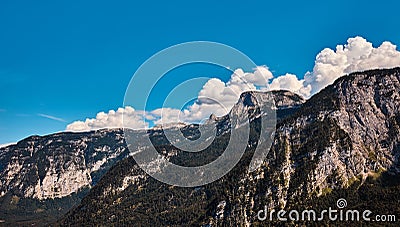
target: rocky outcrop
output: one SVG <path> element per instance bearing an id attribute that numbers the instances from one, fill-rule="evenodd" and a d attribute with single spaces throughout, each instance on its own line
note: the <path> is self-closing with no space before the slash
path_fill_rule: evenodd
<path id="1" fill-rule="evenodd" d="M 0 149 L 0 192 L 3 197 L 7 192 L 20 197 L 40 199 L 61 198 L 77 192 L 83 189 L 92 187 L 107 170 L 117 161 L 126 157 L 128 152 L 124 143 L 122 130 L 100 130 L 98 131 L 83 133 L 60 133 L 43 137 L 37 136 L 33 136 L 23 140 L 14 145 L 9 146 Z"/>
<path id="2" fill-rule="evenodd" d="M 79 133 L 62 133 L 46 136 L 32 136 L 12 145 L 0 148 L 0 196 L 10 193 L 22 197 L 39 199 L 60 198 L 70 195 L 83 189 L 92 187 L 114 163 L 130 155 L 124 141 L 124 133 L 122 129 L 104 129 L 98 131 Z M 242 115 L 246 118 L 249 111 L 255 112 L 257 105 L 253 92 L 247 92 L 242 95 L 238 103 L 232 111 L 237 115 Z M 163 137 L 162 130 L 179 130 L 183 128 L 189 138 L 197 133 L 197 126 L 178 123 L 158 126 L 148 132 L 154 138 Z M 299 105 L 304 101 L 300 97 L 292 93 L 286 92 L 276 92 L 275 99 L 284 101 L 277 101 L 286 108 Z M 220 134 L 230 129 L 230 122 L 223 117 L 219 118 L 212 115 L 212 121 L 218 122 Z M 131 150 L 141 150 L 140 138 L 147 135 L 147 131 L 136 131 L 132 134 L 137 138 L 137 143 L 132 145 Z M 258 92 L 257 95 L 261 96 L 261 101 L 263 96 L 268 97 L 265 93 Z M 169 141 L 162 141 L 159 143 L 166 143 Z"/>
<path id="3" fill-rule="evenodd" d="M 306 100 L 301 96 L 292 92 L 285 90 L 279 90 L 275 91 L 271 91 L 274 97 L 275 106 L 279 109 L 283 109 L 296 108 L 300 107 Z"/>
<path id="4" fill-rule="evenodd" d="M 115 166 L 89 194 L 76 209 L 72 211 L 60 222 L 66 224 L 87 223 L 85 224 L 103 223 L 115 224 L 121 222 L 128 223 L 132 220 L 148 223 L 172 225 L 187 224 L 226 226 L 235 225 L 247 226 L 258 222 L 256 212 L 265 207 L 269 209 L 289 208 L 303 203 L 311 198 L 324 196 L 335 190 L 345 189 L 357 182 L 362 185 L 368 175 L 376 176 L 383 172 L 395 175 L 399 173 L 400 107 L 400 68 L 385 70 L 375 70 L 352 74 L 342 77 L 307 101 L 285 92 L 286 97 L 276 100 L 277 109 L 292 109 L 291 113 L 279 119 L 272 148 L 260 168 L 253 172 L 248 172 L 248 165 L 255 147 L 263 144 L 251 143 L 241 161 L 231 172 L 214 183 L 196 188 L 182 188 L 170 187 L 145 176 L 132 159 L 127 159 Z M 262 96 L 264 94 L 248 92 L 243 94 L 238 103 L 232 110 L 241 115 L 247 114 L 255 123 L 262 113 L 257 111 L 255 95 Z M 121 191 L 115 190 L 123 185 L 126 179 L 130 179 L 136 175 L 140 180 Z M 224 144 L 227 134 L 219 133 L 220 144 Z M 226 125 L 226 118 L 216 119 L 221 126 Z M 219 152 L 215 147 L 211 152 Z M 131 208 L 125 210 L 120 207 Z"/>
<path id="5" fill-rule="evenodd" d="M 384 171 L 394 174 L 399 174 L 400 136 L 400 68 L 386 70 L 375 70 L 350 74 L 339 79 L 306 102 L 296 113 L 278 123 L 273 146 L 262 167 L 252 174 L 242 176 L 238 191 L 241 203 L 232 209 L 243 214 L 239 217 L 254 217 L 257 209 L 251 204 L 264 204 L 271 209 L 276 208 L 289 208 L 313 196 L 322 196 L 336 189 L 347 188 L 356 181 L 364 181 L 367 176 L 376 175 Z M 235 222 L 250 222 L 255 220 L 248 220 L 232 216 Z"/>
<path id="6" fill-rule="evenodd" d="M 31 137 L 15 145 L 0 149 L 0 190 L 7 193 L 41 199 L 63 197 L 86 187 L 92 188 L 80 205 L 60 221 L 64 224 L 117 224 L 210 225 L 237 225 L 246 226 L 256 223 L 257 210 L 265 209 L 289 208 L 308 200 L 326 195 L 335 190 L 345 189 L 357 182 L 362 185 L 367 176 L 376 176 L 383 172 L 395 175 L 400 173 L 399 157 L 400 153 L 400 68 L 353 73 L 340 78 L 307 101 L 289 91 L 259 92 L 244 92 L 230 113 L 242 120 L 251 119 L 251 137 L 242 159 L 233 170 L 216 182 L 198 188 L 179 188 L 163 184 L 150 177 L 139 168 L 130 156 L 130 151 L 141 152 L 147 148 L 139 146 L 142 137 L 149 136 L 159 152 L 172 161 L 189 166 L 198 165 L 196 157 L 204 161 L 211 161 L 223 152 L 223 146 L 229 142 L 230 121 L 228 116 L 219 117 L 211 116 L 208 122 L 215 123 L 218 129 L 216 141 L 204 152 L 194 153 L 189 156 L 170 145 L 164 136 L 163 129 L 180 131 L 188 138 L 195 138 L 198 133 L 198 125 L 186 125 L 142 131 L 132 134 L 138 143 L 128 150 L 124 142 L 122 130 L 103 130 L 80 134 L 64 133 L 43 137 Z M 257 146 L 264 146 L 256 138 L 261 135 L 257 123 L 264 114 L 261 107 L 273 98 L 277 116 L 277 124 L 273 145 L 260 168 L 253 172 L 248 171 L 250 160 Z"/>

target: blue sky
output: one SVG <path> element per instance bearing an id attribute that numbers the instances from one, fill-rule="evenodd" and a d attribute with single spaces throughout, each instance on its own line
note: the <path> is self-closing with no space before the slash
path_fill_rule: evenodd
<path id="1" fill-rule="evenodd" d="M 117 3 L 105 1 L 22 1 L 1 1 L 0 6 L 0 143 L 14 142 L 33 134 L 41 135 L 64 130 L 67 124 L 77 120 L 95 116 L 100 111 L 107 111 L 122 106 L 125 90 L 134 72 L 145 60 L 157 52 L 172 45 L 188 41 L 205 40 L 223 43 L 236 48 L 248 55 L 259 65 L 267 65 L 274 74 L 292 73 L 300 76 L 313 68 L 316 55 L 325 47 L 333 48 L 338 44 L 344 44 L 349 37 L 362 36 L 375 45 L 379 45 L 385 40 L 400 45 L 400 23 L 397 15 L 400 4 L 395 1 L 378 1 L 368 3 L 364 1 L 249 1 L 203 1 L 199 2 L 183 1 L 142 1 L 138 4 L 134 1 L 121 1 Z M 214 75 L 226 81 L 230 75 L 219 68 L 196 67 L 175 71 L 177 81 L 164 80 L 160 86 L 160 90 L 187 77 L 202 75 Z M 160 100 L 155 96 L 151 106 L 155 108 L 159 107 Z M 193 88 L 192 92 L 197 93 L 201 87 L 200 83 L 198 88 Z"/>

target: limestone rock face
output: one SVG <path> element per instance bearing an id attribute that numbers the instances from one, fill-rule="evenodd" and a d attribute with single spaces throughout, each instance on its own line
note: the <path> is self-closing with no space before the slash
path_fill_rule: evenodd
<path id="1" fill-rule="evenodd" d="M 59 198 L 67 196 L 84 188 L 89 188 L 97 182 L 103 173 L 107 171 L 115 162 L 126 156 L 127 150 L 124 143 L 122 130 L 101 130 L 97 131 L 84 133 L 61 133 L 43 137 L 37 136 L 30 137 L 8 147 L 0 148 L 0 190 L 2 196 L 8 192 L 21 197 L 40 199 Z"/>
<path id="2" fill-rule="evenodd" d="M 343 76 L 308 100 L 288 91 L 258 92 L 244 92 L 230 112 L 241 120 L 251 119 L 251 134 L 247 149 L 240 162 L 228 174 L 217 181 L 203 187 L 191 188 L 179 188 L 163 184 L 148 176 L 129 156 L 147 149 L 140 142 L 146 136 L 150 136 L 153 143 L 167 160 L 194 167 L 197 159 L 211 161 L 218 157 L 223 147 L 229 140 L 229 132 L 232 126 L 228 116 L 219 117 L 211 116 L 209 121 L 217 126 L 217 141 L 209 152 L 186 154 L 170 145 L 164 136 L 163 129 L 181 132 L 188 138 L 196 138 L 199 132 L 198 125 L 186 125 L 154 129 L 132 133 L 138 144 L 132 144 L 127 150 L 122 129 L 102 130 L 84 133 L 63 133 L 42 137 L 30 137 L 16 144 L 0 149 L 0 192 L 4 195 L 8 193 L 19 196 L 39 199 L 61 198 L 85 188 L 92 188 L 77 208 L 69 212 L 62 223 L 68 225 L 83 223 L 96 225 L 100 219 L 102 224 L 118 224 L 117 219 L 127 217 L 124 221 L 139 220 L 148 223 L 164 220 L 161 224 L 172 225 L 184 220 L 190 221 L 197 218 L 193 224 L 224 226 L 229 225 L 249 226 L 256 221 L 257 211 L 265 207 L 272 209 L 291 207 L 299 201 L 322 196 L 333 190 L 347 188 L 356 180 L 363 182 L 367 176 L 384 171 L 394 175 L 400 173 L 400 68 L 361 72 Z M 248 172 L 248 165 L 256 146 L 263 146 L 256 137 L 260 135 L 257 123 L 265 114 L 260 107 L 267 104 L 272 97 L 277 118 L 277 124 L 272 146 L 260 168 L 253 172 Z"/>
<path id="3" fill-rule="evenodd" d="M 248 193 L 241 198 L 247 202 L 239 206 L 240 213 L 255 214 L 251 204 L 259 204 L 266 201 L 268 207 L 287 207 L 299 200 L 304 200 L 314 195 L 320 196 L 331 190 L 348 187 L 356 179 L 365 180 L 367 176 L 384 171 L 394 174 L 400 173 L 399 163 L 400 149 L 400 68 L 387 70 L 375 70 L 352 74 L 342 77 L 307 101 L 292 115 L 278 123 L 273 146 L 262 167 L 254 173 L 243 175 L 239 189 Z M 265 193 L 259 194 L 260 187 L 265 188 Z"/>
<path id="4" fill-rule="evenodd" d="M 279 109 L 283 109 L 300 107 L 306 100 L 301 96 L 289 91 L 283 90 L 280 90 L 276 91 L 272 91 L 273 97 L 274 95 L 275 106 Z"/>
<path id="5" fill-rule="evenodd" d="M 182 189 L 168 186 L 147 177 L 143 173 L 132 160 L 124 160 L 123 164 L 118 163 L 114 169 L 107 173 L 96 189 L 91 191 L 78 208 L 70 212 L 61 222 L 65 224 L 75 224 L 84 218 L 92 215 L 94 224 L 102 216 L 97 214 L 108 214 L 119 211 L 117 207 L 134 207 L 138 213 L 126 211 L 119 214 L 122 220 L 129 221 L 123 218 L 125 214 L 136 220 L 145 217 L 139 215 L 143 212 L 150 212 L 157 215 L 147 216 L 144 221 L 159 221 L 157 223 L 179 223 L 189 216 L 194 217 L 199 214 L 196 224 L 219 226 L 248 226 L 257 222 L 257 212 L 265 206 L 269 209 L 289 208 L 301 201 L 325 195 L 333 190 L 347 188 L 356 181 L 363 182 L 368 175 L 373 175 L 383 171 L 395 175 L 400 173 L 400 68 L 382 70 L 373 70 L 343 76 L 308 100 L 287 91 L 274 91 L 278 122 L 272 147 L 260 168 L 253 172 L 248 172 L 248 164 L 255 146 L 263 146 L 254 142 L 248 144 L 249 151 L 232 171 L 218 181 L 203 187 Z M 243 118 L 249 117 L 254 123 L 263 113 L 257 110 L 257 105 L 264 105 L 258 101 L 271 94 L 257 92 L 247 92 L 242 94 L 237 104 L 232 108 L 231 113 Z M 223 141 L 230 124 L 226 116 L 216 119 L 220 140 Z M 126 180 L 139 175 L 139 181 L 122 191 L 117 191 Z M 154 204 L 147 200 L 155 201 L 154 196 L 166 202 Z M 159 194 L 151 193 L 151 190 L 146 190 L 142 187 L 155 189 Z M 109 219 L 103 219 L 107 223 L 116 223 Z M 161 216 L 168 211 L 168 218 Z M 137 172 L 132 175 L 132 168 Z"/>

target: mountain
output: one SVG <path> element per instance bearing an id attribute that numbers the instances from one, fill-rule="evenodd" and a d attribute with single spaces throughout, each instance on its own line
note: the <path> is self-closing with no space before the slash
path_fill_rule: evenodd
<path id="1" fill-rule="evenodd" d="M 80 201 L 88 192 L 114 164 L 132 155 L 131 151 L 146 149 L 142 138 L 149 136 L 153 143 L 168 149 L 171 147 L 164 135 L 164 131 L 181 132 L 188 138 L 194 139 L 199 136 L 199 126 L 178 123 L 155 127 L 150 130 L 140 130 L 132 131 L 129 135 L 134 137 L 135 143 L 131 145 L 130 150 L 126 147 L 123 129 L 106 129 L 89 132 L 78 133 L 66 132 L 45 136 L 32 136 L 10 146 L 0 148 L 0 218 L 11 223 L 42 223 L 51 222 L 67 212 L 73 206 L 79 204 Z M 298 108 L 304 101 L 300 96 L 287 91 L 277 91 L 272 93 L 277 102 L 278 111 L 283 110 L 281 117 L 287 116 L 287 110 Z M 257 109 L 256 100 L 251 100 L 253 93 L 247 92 L 242 95 L 238 103 L 234 108 L 235 114 L 246 116 L 248 111 Z M 216 122 L 219 136 L 225 134 L 230 130 L 231 124 L 227 117 L 218 118 L 214 116 L 210 121 Z M 221 155 L 217 153 L 198 159 L 205 162 Z M 177 156 L 172 158 L 184 162 L 197 157 Z M 263 93 L 259 93 L 260 96 L 268 96 Z"/>
<path id="2" fill-rule="evenodd" d="M 307 225 L 378 225 L 378 223 L 343 222 L 339 223 L 326 220 L 319 222 L 264 222 L 256 217 L 260 210 L 297 209 L 306 208 L 325 209 L 336 206 L 338 199 L 346 198 L 351 208 L 370 209 L 375 214 L 400 214 L 400 165 L 399 161 L 400 153 L 400 68 L 364 71 L 343 76 L 305 102 L 292 94 L 282 99 L 282 105 L 278 107 L 278 121 L 272 147 L 260 168 L 253 172 L 248 172 L 249 164 L 257 146 L 264 146 L 255 142 L 260 135 L 258 118 L 264 113 L 258 111 L 260 96 L 269 95 L 255 92 L 244 93 L 231 111 L 236 115 L 251 119 L 251 136 L 245 153 L 239 163 L 226 175 L 217 181 L 200 187 L 188 188 L 169 186 L 150 177 L 140 169 L 133 158 L 129 157 L 115 164 L 90 191 L 75 208 L 58 222 L 62 225 L 117 225 L 154 226 L 165 225 L 169 226 L 190 225 L 214 226 L 284 225 L 288 224 Z M 197 157 L 203 160 L 212 160 L 222 153 L 229 140 L 230 125 L 226 116 L 221 118 L 212 117 L 216 122 L 219 132 L 213 144 Z M 188 156 L 167 143 L 160 131 L 157 150 L 175 163 L 188 166 L 200 163 L 194 156 Z M 285 92 L 275 92 L 275 94 L 285 94 Z M 393 226 L 397 223 L 384 223 Z"/>
<path id="3" fill-rule="evenodd" d="M 21 141 L 16 144 L 0 149 L 0 188 L 1 198 L 0 215 L 1 219 L 22 220 L 28 220 L 32 218 L 51 218 L 65 212 L 73 206 L 100 178 L 114 163 L 126 157 L 128 152 L 124 142 L 122 130 L 101 130 L 92 132 L 78 133 L 60 133 L 43 137 L 37 136 L 32 136 Z"/>

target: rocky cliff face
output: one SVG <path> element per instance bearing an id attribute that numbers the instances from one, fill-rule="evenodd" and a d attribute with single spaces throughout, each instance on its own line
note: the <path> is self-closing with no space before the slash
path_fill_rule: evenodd
<path id="1" fill-rule="evenodd" d="M 16 144 L 0 149 L 0 192 L 3 197 L 7 192 L 22 197 L 26 197 L 38 199 L 61 198 L 77 192 L 83 188 L 90 188 L 110 166 L 118 160 L 126 156 L 126 148 L 124 143 L 122 130 L 102 130 L 100 131 L 85 133 L 61 133 L 43 137 L 37 136 L 33 136 L 23 140 Z"/>
<path id="2" fill-rule="evenodd" d="M 127 149 L 124 139 L 124 133 L 122 129 L 107 129 L 90 132 L 78 133 L 62 133 L 46 136 L 32 136 L 21 141 L 14 145 L 0 148 L 0 203 L 4 205 L 5 211 L 0 208 L 0 213 L 7 211 L 9 205 L 15 200 L 28 199 L 30 204 L 39 202 L 41 208 L 37 208 L 37 205 L 27 205 L 24 210 L 34 214 L 36 209 L 46 210 L 48 206 L 43 205 L 54 199 L 60 199 L 58 203 L 66 203 L 61 199 L 68 198 L 69 203 L 71 195 L 74 202 L 79 201 L 76 195 L 82 196 L 99 181 L 102 176 L 117 162 L 132 155 L 131 151 L 139 151 L 147 148 L 141 144 L 143 136 L 150 136 L 154 144 L 165 145 L 169 143 L 164 137 L 163 129 L 168 130 L 182 131 L 188 138 L 195 138 L 199 133 L 197 125 L 172 124 L 165 127 L 157 127 L 148 131 L 140 130 L 129 134 L 135 137 L 136 144 L 131 144 L 130 150 Z M 219 134 L 223 134 L 229 130 L 231 123 L 224 118 L 212 118 L 218 124 Z M 235 113 L 245 116 L 250 109 L 255 110 L 255 103 L 245 103 L 243 99 L 237 105 L 244 113 Z M 121 191 L 133 182 L 146 176 L 130 176 L 126 178 L 116 191 Z M 286 95 L 295 97 L 296 95 L 286 92 L 275 96 L 280 100 L 290 100 L 280 96 Z M 252 97 L 250 93 L 241 96 L 247 100 Z M 76 204 L 69 204 L 62 207 L 66 209 Z M 298 97 L 298 104 L 302 103 L 301 98 Z M 66 211 L 55 214 L 53 211 L 51 215 L 56 215 Z M 15 208 L 14 212 L 21 212 Z M 288 102 L 291 106 L 294 102 Z M 174 152 L 170 151 L 169 156 Z"/>
<path id="3" fill-rule="evenodd" d="M 279 90 L 277 91 L 271 91 L 274 97 L 275 106 L 279 109 L 284 109 L 297 108 L 301 106 L 306 100 L 302 97 L 296 94 L 289 91 L 283 90 Z"/>
<path id="4" fill-rule="evenodd" d="M 183 224 L 212 225 L 243 225 L 260 224 L 256 217 L 259 209 L 291 208 L 304 203 L 312 198 L 323 198 L 339 190 L 345 190 L 357 185 L 355 193 L 369 176 L 378 177 L 383 172 L 396 176 L 399 172 L 400 107 L 400 68 L 386 70 L 376 70 L 352 74 L 342 77 L 303 104 L 303 100 L 299 99 L 294 103 L 290 102 L 294 99 L 285 97 L 277 102 L 278 109 L 291 109 L 291 113 L 279 118 L 273 145 L 261 167 L 252 173 L 248 173 L 248 165 L 255 147 L 263 144 L 250 143 L 246 152 L 241 161 L 230 173 L 214 183 L 196 188 L 178 188 L 165 185 L 150 178 L 138 168 L 133 159 L 128 158 L 114 166 L 91 191 L 78 207 L 70 212 L 61 222 L 65 224 L 91 224 L 98 223 L 121 224 L 127 223 L 177 225 Z M 247 112 L 254 123 L 259 117 L 253 95 L 261 94 L 247 93 L 242 95 L 239 104 L 231 110 L 241 114 Z M 226 134 L 220 133 L 218 145 L 227 140 Z M 219 147 L 211 147 L 209 153 L 219 153 Z M 217 122 L 225 122 L 226 118 L 220 118 Z M 253 124 L 251 129 L 257 132 L 257 127 Z"/>
<path id="5" fill-rule="evenodd" d="M 386 70 L 376 70 L 346 75 L 305 102 L 300 96 L 286 91 L 275 91 L 268 94 L 257 92 L 245 92 L 230 113 L 251 120 L 251 137 L 245 154 L 233 170 L 216 182 L 198 188 L 177 188 L 160 183 L 144 173 L 130 156 L 130 151 L 139 152 L 147 148 L 140 145 L 141 138 L 149 135 L 158 152 L 177 164 L 192 166 L 208 163 L 220 155 L 229 141 L 231 124 L 228 117 L 211 117 L 209 121 L 217 124 L 217 138 L 206 151 L 188 155 L 169 145 L 161 128 L 135 133 L 138 143 L 128 150 L 124 143 L 122 130 L 104 130 L 80 134 L 59 134 L 43 137 L 31 137 L 15 145 L 0 149 L 0 187 L 4 198 L 9 194 L 38 199 L 61 198 L 85 188 L 91 188 L 89 193 L 77 208 L 72 210 L 59 222 L 65 224 L 94 224 L 181 225 L 244 225 L 259 224 L 256 216 L 259 209 L 291 208 L 308 201 L 328 196 L 357 185 L 355 193 L 365 183 L 368 176 L 379 177 L 383 172 L 395 176 L 400 172 L 399 156 L 400 124 L 400 68 Z M 256 146 L 264 146 L 257 143 L 260 134 L 258 122 L 263 113 L 259 107 L 265 104 L 261 100 L 268 100 L 272 94 L 277 112 L 277 125 L 273 145 L 262 165 L 256 171 L 249 173 L 248 167 Z M 189 138 L 197 138 L 198 125 L 179 126 L 166 129 L 179 131 Z"/>
<path id="6" fill-rule="evenodd" d="M 271 209 L 276 208 L 289 208 L 314 196 L 323 196 L 335 189 L 347 188 L 356 182 L 364 182 L 368 176 L 376 176 L 386 171 L 392 174 L 399 174 L 400 106 L 400 68 L 389 70 L 376 70 L 351 74 L 341 78 L 311 98 L 293 115 L 278 123 L 277 129 L 273 146 L 262 167 L 255 174 L 243 175 L 240 181 L 239 192 L 241 205 L 234 206 L 232 210 L 244 214 L 239 217 L 233 216 L 229 217 L 241 223 L 252 223 L 255 219 L 242 217 L 255 217 L 254 204 L 264 204 Z"/>

